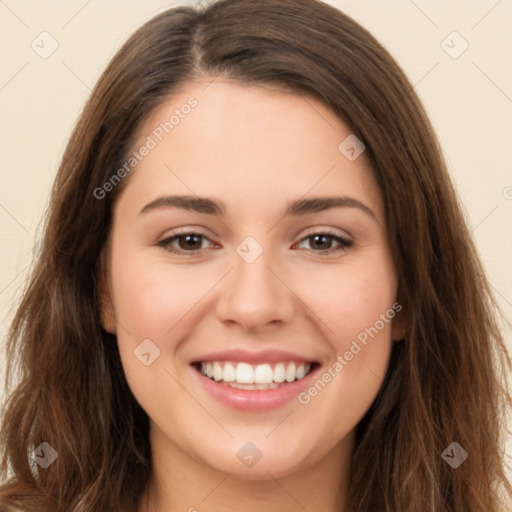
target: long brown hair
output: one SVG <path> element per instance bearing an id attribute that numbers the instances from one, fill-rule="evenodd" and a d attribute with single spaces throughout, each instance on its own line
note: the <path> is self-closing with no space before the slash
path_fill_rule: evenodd
<path id="1" fill-rule="evenodd" d="M 495 315 L 496 308 L 430 124 L 414 90 L 390 55 L 365 29 L 338 10 L 315 0 L 221 0 L 204 9 L 174 8 L 156 16 L 133 34 L 112 60 L 91 94 L 67 146 L 53 187 L 41 251 L 12 324 L 7 346 L 9 395 L 1 427 L 1 470 L 0 511 L 135 512 L 151 475 L 148 417 L 130 393 L 120 361 L 115 337 L 101 329 L 97 296 L 98 258 L 110 231 L 112 204 L 127 179 L 101 200 L 93 193 L 119 169 L 132 149 L 137 129 L 152 111 L 191 79 L 224 76 L 245 84 L 278 84 L 298 94 L 322 100 L 362 140 L 385 203 L 390 241 L 399 278 L 399 294 L 407 315 L 407 334 L 403 342 L 394 344 L 389 371 L 375 402 L 358 425 L 349 486 L 349 512 L 497 512 L 505 509 L 504 501 L 512 492 L 504 472 L 503 449 L 506 414 L 511 404 L 504 373 L 512 367 Z M 35 464 L 31 453 L 45 441 L 58 452 L 58 459 L 46 470 Z M 456 441 L 468 454 L 468 459 L 455 469 L 441 455 Z"/>

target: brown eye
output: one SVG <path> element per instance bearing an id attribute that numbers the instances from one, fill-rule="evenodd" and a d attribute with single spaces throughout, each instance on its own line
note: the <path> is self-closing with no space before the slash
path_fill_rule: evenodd
<path id="1" fill-rule="evenodd" d="M 332 236 L 321 234 L 316 234 L 318 235 L 313 235 L 308 238 L 312 241 L 311 245 L 313 249 L 325 250 L 330 248 L 333 238 Z"/>
<path id="2" fill-rule="evenodd" d="M 202 243 L 205 240 L 210 241 L 207 237 L 199 233 L 183 233 L 171 236 L 159 242 L 157 245 L 173 253 L 191 253 L 190 256 L 205 249 Z"/>
<path id="3" fill-rule="evenodd" d="M 323 254 L 342 251 L 353 245 L 353 242 L 333 233 L 325 232 L 317 233 L 309 235 L 301 240 L 301 244 L 305 241 L 309 241 L 310 250 Z M 338 247 L 332 247 L 333 242 L 337 243 Z"/>
<path id="4" fill-rule="evenodd" d="M 178 240 L 178 245 L 180 249 L 189 250 L 196 250 L 201 248 L 201 239 L 202 239 L 201 235 L 191 234 L 181 235 L 176 237 L 177 242 Z"/>

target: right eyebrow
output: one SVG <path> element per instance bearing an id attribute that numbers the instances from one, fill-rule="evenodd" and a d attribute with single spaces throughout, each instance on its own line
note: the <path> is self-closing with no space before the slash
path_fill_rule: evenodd
<path id="1" fill-rule="evenodd" d="M 185 196 L 163 196 L 157 198 L 144 206 L 139 214 L 143 214 L 156 209 L 169 208 L 174 207 L 194 212 L 215 215 L 225 215 L 225 207 L 222 202 L 205 197 Z"/>

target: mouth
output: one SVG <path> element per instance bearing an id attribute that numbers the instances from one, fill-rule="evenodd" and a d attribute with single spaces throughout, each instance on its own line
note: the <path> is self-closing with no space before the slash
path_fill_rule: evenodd
<path id="1" fill-rule="evenodd" d="M 257 364 L 251 364 L 247 362 L 223 361 L 197 361 L 192 363 L 193 367 L 205 377 L 220 385 L 236 389 L 252 391 L 268 391 L 292 384 L 305 378 L 320 365 L 315 362 L 293 361 L 285 361 Z"/>

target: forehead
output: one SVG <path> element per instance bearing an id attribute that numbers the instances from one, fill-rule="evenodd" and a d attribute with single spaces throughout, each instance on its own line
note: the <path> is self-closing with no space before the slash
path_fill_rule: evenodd
<path id="1" fill-rule="evenodd" d="M 354 160 L 349 159 L 343 151 L 346 140 L 353 136 L 349 127 L 321 102 L 311 97 L 264 86 L 251 86 L 223 80 L 186 83 L 177 94 L 157 107 L 139 129 L 135 150 L 146 144 L 152 147 L 136 165 L 127 188 L 136 188 L 138 195 L 147 199 L 158 193 L 167 192 L 223 197 L 226 203 L 253 200 L 253 205 L 261 208 L 307 195 L 350 194 L 370 202 L 377 211 L 382 208 L 379 191 L 364 153 Z"/>

